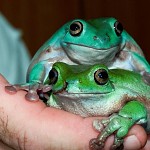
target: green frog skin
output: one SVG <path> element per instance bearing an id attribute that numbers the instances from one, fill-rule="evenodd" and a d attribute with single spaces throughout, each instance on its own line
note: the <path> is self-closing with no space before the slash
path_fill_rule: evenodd
<path id="1" fill-rule="evenodd" d="M 131 36 L 124 30 L 122 25 L 114 18 L 100 18 L 86 21 L 81 19 L 76 19 L 69 22 L 64 25 L 43 45 L 37 52 L 33 58 L 28 70 L 27 77 L 27 84 L 15 85 L 10 87 L 6 87 L 7 91 L 14 92 L 18 90 L 23 89 L 29 91 L 25 98 L 32 100 L 38 99 L 37 90 L 49 91 L 49 88 L 43 85 L 53 64 L 58 61 L 64 62 L 70 64 L 85 64 L 87 65 L 92 64 L 96 64 L 98 63 L 107 65 L 110 68 L 122 68 L 135 71 L 144 74 L 144 78 L 146 82 L 150 82 L 149 77 L 150 67 L 148 63 L 145 58 L 141 49 Z"/>
<path id="2" fill-rule="evenodd" d="M 61 109 L 84 117 L 95 116 L 105 116 L 109 118 L 101 120 L 95 120 L 93 124 L 94 128 L 102 132 L 96 138 L 91 140 L 89 145 L 91 150 L 98 150 L 103 148 L 106 138 L 115 132 L 115 140 L 112 148 L 115 149 L 123 143 L 123 139 L 127 134 L 130 128 L 135 124 L 141 124 L 145 129 L 148 134 L 150 131 L 150 86 L 143 82 L 142 76 L 138 73 L 132 71 L 119 69 L 109 69 L 104 65 L 94 64 L 96 65 L 69 65 L 65 63 L 61 62 L 56 62 L 53 66 L 49 74 L 49 78 L 45 81 L 52 85 L 52 89 L 49 100 L 47 101 L 47 105 L 53 107 Z"/>

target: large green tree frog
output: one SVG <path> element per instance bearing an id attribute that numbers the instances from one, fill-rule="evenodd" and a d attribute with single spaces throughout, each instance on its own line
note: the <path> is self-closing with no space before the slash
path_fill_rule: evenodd
<path id="1" fill-rule="evenodd" d="M 69 65 L 62 62 L 56 62 L 53 66 L 49 74 L 49 79 L 46 81 L 52 85 L 52 91 L 49 99 L 46 103 L 50 106 L 62 109 L 72 113 L 80 115 L 84 117 L 93 116 L 106 116 L 109 118 L 102 120 L 96 120 L 93 124 L 96 129 L 101 131 L 97 138 L 90 140 L 90 148 L 93 150 L 99 150 L 103 148 L 105 141 L 111 134 L 115 133 L 115 140 L 113 146 L 114 149 L 118 147 L 123 143 L 123 139 L 127 134 L 130 128 L 135 124 L 140 124 L 144 127 L 147 132 L 150 132 L 150 87 L 143 80 L 141 75 L 132 71 L 119 69 L 108 69 L 106 66 L 97 64 L 93 65 Z"/>
<path id="2" fill-rule="evenodd" d="M 145 80 L 150 81 L 146 72 L 150 72 L 150 67 L 148 63 L 144 57 L 142 50 L 129 34 L 124 30 L 122 25 L 114 18 L 99 18 L 95 19 L 86 21 L 81 19 L 76 19 L 69 22 L 64 25 L 39 49 L 33 58 L 28 70 L 27 77 L 27 84 L 12 86 L 5 88 L 10 91 L 15 92 L 20 89 L 28 90 L 28 95 L 27 93 L 26 98 L 31 100 L 38 99 L 37 92 L 38 89 L 43 91 L 47 91 L 50 89 L 43 84 L 48 75 L 53 63 L 60 61 L 70 64 L 95 64 L 99 63 L 107 65 L 110 68 L 122 68 L 130 70 L 133 70 L 142 74 L 144 74 Z"/>

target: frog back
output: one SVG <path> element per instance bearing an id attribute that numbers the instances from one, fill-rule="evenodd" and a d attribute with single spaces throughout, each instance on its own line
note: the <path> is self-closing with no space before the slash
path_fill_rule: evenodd
<path id="1" fill-rule="evenodd" d="M 111 81 L 114 87 L 115 87 L 116 91 L 118 90 L 122 90 L 122 92 L 124 91 L 129 95 L 135 93 L 133 94 L 137 96 L 135 97 L 142 97 L 149 101 L 150 101 L 150 86 L 143 81 L 143 78 L 141 74 L 140 76 L 140 74 L 133 71 L 131 71 L 120 69 L 111 69 L 109 73 L 110 73 L 110 83 Z"/>

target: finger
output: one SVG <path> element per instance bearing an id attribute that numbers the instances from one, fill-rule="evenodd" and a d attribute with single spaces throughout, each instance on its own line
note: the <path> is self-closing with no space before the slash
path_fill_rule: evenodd
<path id="1" fill-rule="evenodd" d="M 9 147 L 9 146 L 4 144 L 4 143 L 0 141 L 0 150 L 15 150 Z"/>
<path id="2" fill-rule="evenodd" d="M 8 82 L 2 74 L 0 74 L 0 84 L 8 84 Z"/>
<path id="3" fill-rule="evenodd" d="M 149 140 L 148 143 L 147 140 L 147 135 L 144 129 L 140 125 L 136 125 L 132 127 L 127 136 L 124 140 L 124 150 L 149 150 L 150 144 Z M 109 136 L 105 143 L 104 150 L 112 149 L 111 148 L 114 141 L 114 135 L 110 135 L 112 136 Z M 144 149 L 141 148 L 145 147 L 144 148 Z M 147 144 L 145 143 L 147 142 Z M 145 145 L 146 144 L 146 147 Z"/>
<path id="4" fill-rule="evenodd" d="M 125 150 L 138 150 L 142 149 L 145 145 L 147 141 L 147 135 L 144 129 L 144 128 L 139 125 L 136 125 L 132 127 L 124 141 L 124 146 Z"/>
<path id="5" fill-rule="evenodd" d="M 150 148 L 150 136 L 149 134 L 146 145 L 145 146 L 142 150 L 149 150 Z"/>

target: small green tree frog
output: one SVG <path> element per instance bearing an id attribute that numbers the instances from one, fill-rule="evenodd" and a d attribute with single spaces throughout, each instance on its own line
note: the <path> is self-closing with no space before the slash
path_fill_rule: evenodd
<path id="1" fill-rule="evenodd" d="M 48 91 L 49 87 L 42 85 L 47 77 L 50 70 L 53 64 L 54 63 L 59 61 L 64 62 L 70 64 L 95 64 L 99 63 L 107 65 L 110 68 L 122 68 L 135 71 L 140 73 L 144 75 L 146 82 L 150 82 L 148 73 L 150 72 L 150 67 L 144 56 L 142 51 L 138 44 L 134 40 L 123 28 L 122 24 L 118 22 L 115 18 L 100 18 L 86 21 L 81 19 L 77 19 L 70 21 L 64 25 L 43 45 L 37 52 L 33 58 L 28 70 L 27 75 L 27 83 L 20 85 L 8 86 L 6 87 L 7 91 L 15 92 L 18 90 L 23 89 L 28 91 L 26 98 L 32 100 L 38 99 L 37 90 Z"/>
<path id="2" fill-rule="evenodd" d="M 84 117 L 95 116 L 107 116 L 107 119 L 99 120 L 95 120 L 93 124 L 94 128 L 102 132 L 97 137 L 90 141 L 90 148 L 93 150 L 98 150 L 102 149 L 108 136 L 114 133 L 115 134 L 115 138 L 113 146 L 114 149 L 119 147 L 123 143 L 123 139 L 127 134 L 130 128 L 135 124 L 141 124 L 149 134 L 150 130 L 150 86 L 143 82 L 142 76 L 138 73 L 132 71 L 119 69 L 108 69 L 108 67 L 99 64 L 91 65 L 69 65 L 62 62 L 56 62 L 53 66 L 49 74 L 49 79 L 46 81 L 52 85 L 52 91 L 49 100 L 47 101 L 47 105 L 53 107 L 59 108 L 72 113 L 80 115 Z"/>

